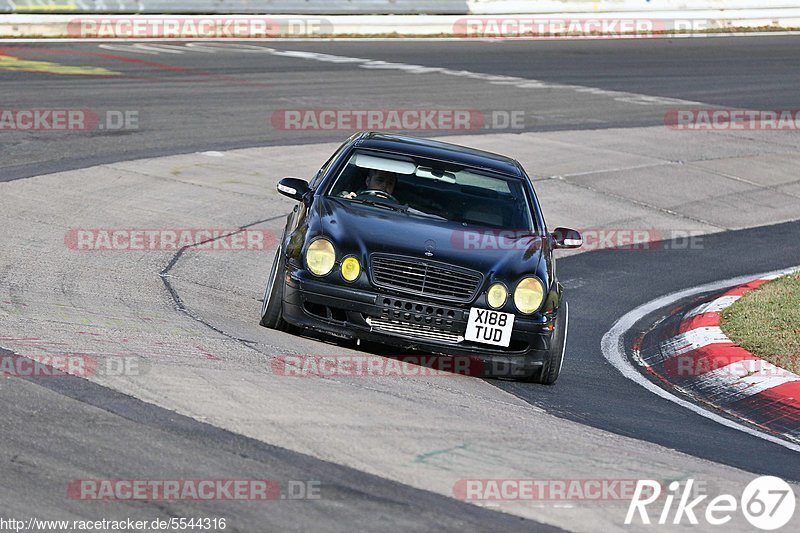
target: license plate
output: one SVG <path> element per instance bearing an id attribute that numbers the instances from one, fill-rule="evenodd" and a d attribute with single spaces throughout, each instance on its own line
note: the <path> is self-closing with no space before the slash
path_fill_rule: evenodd
<path id="1" fill-rule="evenodd" d="M 510 313 L 506 313 L 485 309 L 471 308 L 465 335 L 465 340 L 481 343 L 507 347 L 510 345 L 515 315 Z"/>

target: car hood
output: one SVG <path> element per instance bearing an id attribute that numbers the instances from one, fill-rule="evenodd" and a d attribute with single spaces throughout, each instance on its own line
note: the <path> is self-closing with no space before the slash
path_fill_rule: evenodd
<path id="1" fill-rule="evenodd" d="M 391 253 L 425 260 L 442 262 L 479 271 L 491 279 L 513 282 L 523 275 L 536 273 L 547 283 L 546 270 L 543 266 L 543 246 L 547 246 L 546 240 L 529 232 L 483 228 L 402 213 L 383 208 L 354 203 L 334 198 L 319 198 L 315 205 L 317 228 L 311 228 L 314 233 L 330 237 L 342 255 L 355 254 L 366 264 L 371 253 Z"/>

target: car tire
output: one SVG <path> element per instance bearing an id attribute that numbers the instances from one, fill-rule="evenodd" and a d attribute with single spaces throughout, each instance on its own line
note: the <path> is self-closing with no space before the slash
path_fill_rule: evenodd
<path id="1" fill-rule="evenodd" d="M 544 364 L 535 381 L 541 384 L 548 385 L 553 385 L 557 380 L 560 374 L 563 363 L 565 352 L 567 337 L 569 317 L 568 312 L 568 304 L 564 302 L 563 309 L 559 309 L 553 334 L 553 341 L 550 349 L 545 359 Z"/>
<path id="2" fill-rule="evenodd" d="M 282 275 L 285 271 L 285 257 L 281 246 L 276 254 L 265 292 L 262 308 L 260 325 L 264 327 L 281 331 L 289 331 L 289 324 L 283 319 L 282 312 L 282 305 L 284 284 Z"/>

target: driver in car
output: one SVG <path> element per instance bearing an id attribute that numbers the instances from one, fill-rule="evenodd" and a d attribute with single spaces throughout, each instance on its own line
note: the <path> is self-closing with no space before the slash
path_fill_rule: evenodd
<path id="1" fill-rule="evenodd" d="M 362 192 L 368 190 L 382 191 L 392 195 L 396 185 L 397 178 L 395 173 L 381 170 L 370 170 L 365 181 L 366 188 L 364 190 L 357 192 L 343 192 L 339 195 L 343 198 L 352 199 L 359 195 Z"/>

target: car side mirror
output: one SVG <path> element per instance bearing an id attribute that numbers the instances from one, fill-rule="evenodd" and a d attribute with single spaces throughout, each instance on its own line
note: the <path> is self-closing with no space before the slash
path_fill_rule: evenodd
<path id="1" fill-rule="evenodd" d="M 556 249 L 575 249 L 580 248 L 583 244 L 582 235 L 577 231 L 572 229 L 559 227 L 555 229 L 551 235 L 554 241 Z"/>
<path id="2" fill-rule="evenodd" d="M 303 201 L 304 196 L 311 190 L 307 181 L 298 178 L 288 177 L 284 177 L 277 185 L 277 189 L 281 194 L 298 201 Z"/>

